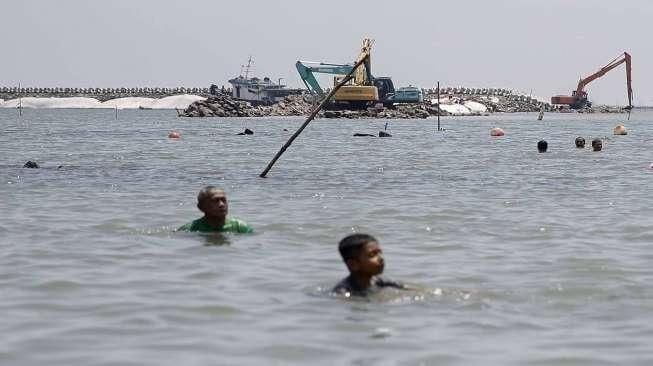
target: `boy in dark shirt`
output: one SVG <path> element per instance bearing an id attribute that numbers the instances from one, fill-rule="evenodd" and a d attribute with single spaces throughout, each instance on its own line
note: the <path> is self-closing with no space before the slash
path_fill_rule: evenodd
<path id="1" fill-rule="evenodd" d="M 339 244 L 339 251 L 350 273 L 350 275 L 341 281 L 334 287 L 333 292 L 347 297 L 354 296 L 366 296 L 370 293 L 376 292 L 385 287 L 392 287 L 402 289 L 406 287 L 401 283 L 396 282 L 379 277 L 384 268 L 384 261 L 381 249 L 377 240 L 370 235 L 364 234 L 352 234 L 341 240 Z"/>

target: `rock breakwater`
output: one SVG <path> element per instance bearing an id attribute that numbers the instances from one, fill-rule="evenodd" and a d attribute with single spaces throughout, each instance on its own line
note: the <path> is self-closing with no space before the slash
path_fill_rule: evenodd
<path id="1" fill-rule="evenodd" d="M 309 96 L 294 95 L 285 97 L 282 101 L 268 106 L 254 106 L 248 102 L 235 99 L 228 95 L 218 95 L 209 97 L 205 100 L 194 102 L 188 108 L 179 112 L 180 116 L 189 117 L 254 117 L 277 116 L 304 116 L 310 114 L 315 105 Z M 397 118 L 401 119 L 414 118 L 426 118 L 432 114 L 425 104 L 414 104 L 412 105 L 399 105 L 394 108 L 369 108 L 362 110 L 322 110 L 317 117 L 328 118 L 350 118 L 354 119 L 365 118 Z"/>
<path id="2" fill-rule="evenodd" d="M 353 110 L 341 109 L 336 110 L 328 109 L 319 112 L 317 118 L 348 118 L 352 119 L 371 118 L 405 119 L 426 118 L 430 116 L 469 115 L 486 115 L 491 113 L 536 112 L 542 110 L 548 112 L 577 112 L 566 107 L 555 106 L 532 97 L 516 93 L 508 89 L 480 88 L 446 88 L 440 90 L 440 100 L 437 99 L 437 90 L 431 89 L 423 89 L 424 102 L 415 104 L 398 104 L 389 108 L 381 106 Z M 280 116 L 307 116 L 316 105 L 311 95 L 294 95 L 286 97 L 283 101 L 267 106 L 255 106 L 246 101 L 234 99 L 230 94 L 220 94 L 209 97 L 205 100 L 195 102 L 183 111 L 178 111 L 180 116 L 189 117 L 257 117 Z M 620 109 L 602 107 L 578 111 L 587 113 L 596 112 L 613 112 Z"/>

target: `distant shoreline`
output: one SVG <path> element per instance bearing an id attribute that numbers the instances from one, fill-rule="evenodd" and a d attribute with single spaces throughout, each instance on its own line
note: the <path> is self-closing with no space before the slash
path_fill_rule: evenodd
<path id="1" fill-rule="evenodd" d="M 12 108 L 55 109 L 69 108 L 77 109 L 186 109 L 194 103 L 214 96 L 209 93 L 209 88 L 187 88 L 183 87 L 173 88 L 31 88 L 1 87 L 0 92 L 0 108 Z M 543 106 L 547 112 L 553 109 L 549 103 L 529 96 L 519 94 L 507 89 L 480 89 L 459 87 L 442 89 L 443 97 L 450 96 L 460 97 L 465 100 L 473 100 L 481 102 L 487 106 L 490 112 L 503 112 L 538 111 Z M 424 89 L 426 96 L 425 101 L 432 99 L 436 95 L 432 89 Z M 597 109 L 615 110 L 622 108 L 618 106 L 602 106 L 596 105 Z M 633 110 L 652 110 L 653 106 L 634 106 Z M 493 104 L 486 96 L 491 96 L 496 99 Z M 494 105 L 500 100 L 504 103 L 500 106 Z"/>
<path id="2" fill-rule="evenodd" d="M 186 108 L 193 103 L 198 101 L 205 100 L 206 97 L 190 94 L 180 94 L 156 98 L 131 96 L 127 97 L 122 97 L 101 101 L 95 98 L 88 97 L 24 97 L 5 100 L 0 99 L 0 108 L 7 109 L 23 108 L 24 109 L 62 109 L 66 108 L 79 109 L 181 109 Z"/>

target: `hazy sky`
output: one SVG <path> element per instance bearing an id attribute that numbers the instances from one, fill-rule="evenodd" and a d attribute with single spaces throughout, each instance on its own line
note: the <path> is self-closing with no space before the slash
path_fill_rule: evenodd
<path id="1" fill-rule="evenodd" d="M 232 1 L 204 0 L 182 1 L 150 0 L 0 0 L 3 51 L 0 60 L 0 85 L 95 87 L 142 86 L 203 86 L 227 84 L 227 79 L 237 76 L 250 55 L 254 58 L 256 75 L 283 79 L 291 86 L 302 86 L 294 66 L 296 60 L 352 62 L 365 35 L 375 39 L 373 51 L 373 73 L 378 76 L 391 76 L 397 86 L 410 84 L 431 88 L 439 79 L 443 86 L 506 87 L 547 98 L 554 94 L 569 94 L 580 77 L 592 73 L 625 51 L 633 56 L 633 81 L 636 105 L 653 105 L 653 45 L 653 0 L 616 1 L 611 0 L 577 1 L 568 0 L 420 1 L 368 1 L 358 0 L 300 1 L 246 0 Z M 597 103 L 624 104 L 626 100 L 624 65 L 589 85 L 590 99 Z"/>

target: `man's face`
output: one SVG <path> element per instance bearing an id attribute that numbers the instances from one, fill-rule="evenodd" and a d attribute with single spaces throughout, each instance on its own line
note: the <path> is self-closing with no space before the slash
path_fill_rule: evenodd
<path id="1" fill-rule="evenodd" d="M 596 141 L 593 145 L 594 152 L 595 151 L 600 151 L 602 148 L 602 142 L 600 141 Z"/>
<path id="2" fill-rule="evenodd" d="M 212 193 L 198 204 L 199 209 L 209 216 L 218 217 L 225 217 L 228 212 L 228 205 L 226 195 L 224 191 L 220 190 L 216 190 L 211 192 Z"/>
<path id="3" fill-rule="evenodd" d="M 379 245 L 376 241 L 366 243 L 358 257 L 350 261 L 350 268 L 352 272 L 356 272 L 367 275 L 372 276 L 378 275 L 382 273 L 384 269 L 384 260 L 382 251 Z"/>

